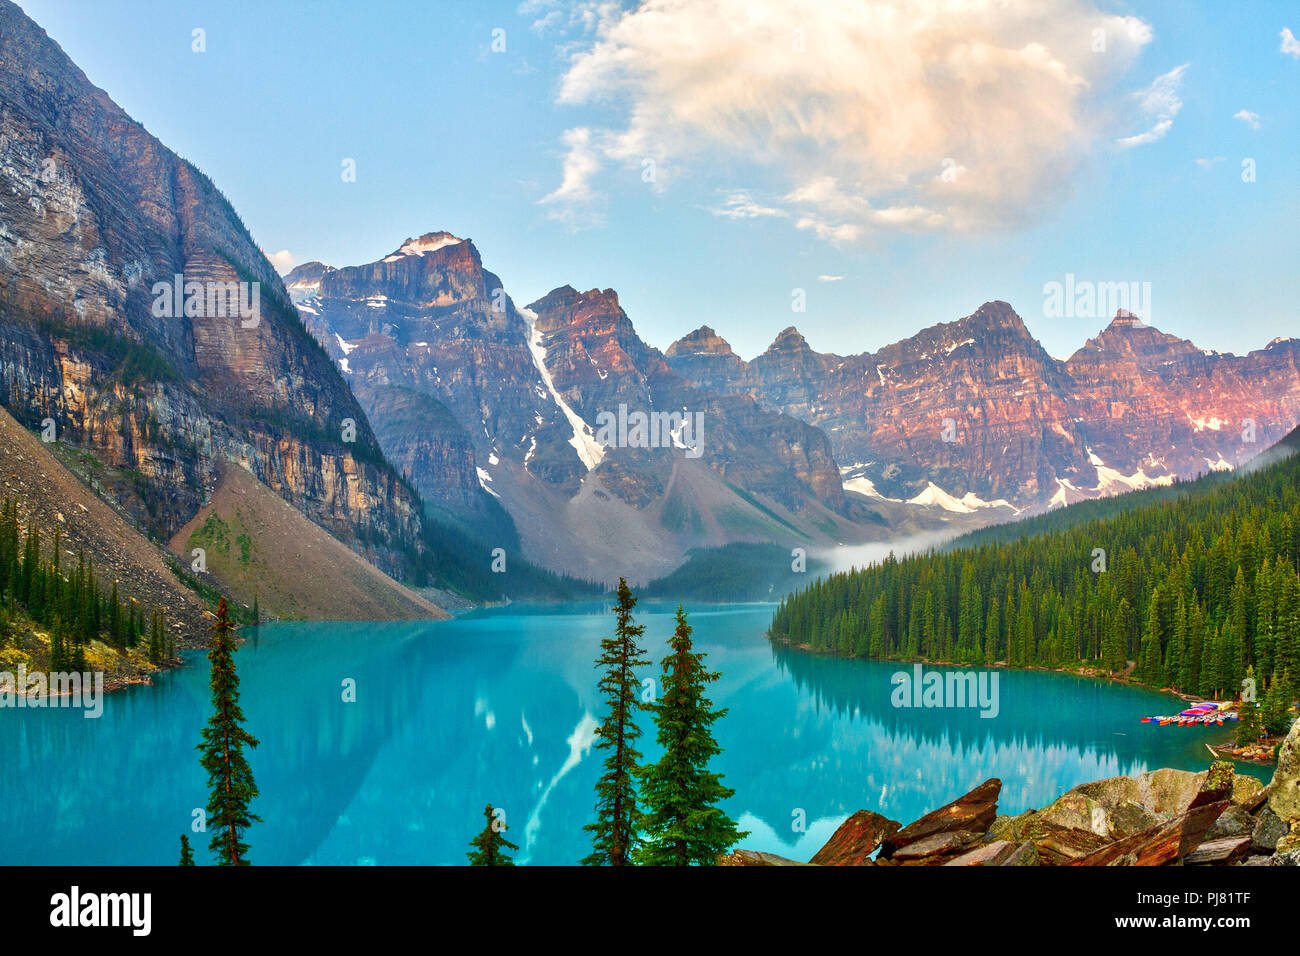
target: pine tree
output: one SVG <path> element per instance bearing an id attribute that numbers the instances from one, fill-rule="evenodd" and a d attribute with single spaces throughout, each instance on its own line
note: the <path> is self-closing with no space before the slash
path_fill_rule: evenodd
<path id="1" fill-rule="evenodd" d="M 53 624 L 51 637 L 49 671 L 59 673 L 67 671 L 68 658 L 66 654 L 61 617 L 56 617 Z"/>
<path id="2" fill-rule="evenodd" d="M 195 866 L 192 849 L 188 840 L 187 835 L 182 834 L 180 838 L 180 844 L 181 850 L 179 863 L 178 865 L 184 867 L 191 867 Z"/>
<path id="3" fill-rule="evenodd" d="M 1280 736 L 1288 730 L 1290 725 L 1289 706 L 1286 691 L 1290 675 L 1281 675 L 1275 670 L 1265 695 L 1261 714 L 1265 733 L 1271 736 Z"/>
<path id="4" fill-rule="evenodd" d="M 722 785 L 720 775 L 706 770 L 711 759 L 722 752 L 712 733 L 712 725 L 726 714 L 726 709 L 712 710 L 712 702 L 705 694 L 705 685 L 719 679 L 720 674 L 706 670 L 703 653 L 693 651 L 690 626 L 682 605 L 676 611 L 676 629 L 670 641 L 671 651 L 662 661 L 662 695 L 658 702 L 648 705 L 656 720 L 657 742 L 665 749 L 660 761 L 640 771 L 646 841 L 636 860 L 647 865 L 712 865 L 720 855 L 745 836 L 717 805 L 734 795 L 735 791 Z"/>
<path id="5" fill-rule="evenodd" d="M 1260 710 L 1255 701 L 1242 699 L 1238 711 L 1238 723 L 1236 733 L 1236 743 L 1238 747 L 1258 742 L 1263 735 L 1263 729 Z M 1248 680 L 1254 680 L 1254 668 L 1249 667 L 1246 676 Z"/>
<path id="6" fill-rule="evenodd" d="M 1159 589 L 1153 592 L 1149 609 L 1148 622 L 1141 646 L 1135 676 L 1143 682 L 1157 686 L 1162 685 L 1162 662 L 1160 644 Z"/>
<path id="7" fill-rule="evenodd" d="M 503 849 L 518 851 L 518 846 L 507 840 L 502 833 L 508 829 L 503 820 L 499 821 L 494 817 L 495 809 L 488 803 L 484 812 L 486 823 L 485 827 L 470 843 L 475 849 L 467 854 L 470 866 L 514 866 L 513 861 L 504 853 Z"/>
<path id="8" fill-rule="evenodd" d="M 640 816 L 634 786 L 635 772 L 641 755 L 634 745 L 642 733 L 635 721 L 635 711 L 640 708 L 634 668 L 650 663 L 636 642 L 645 627 L 633 623 L 632 613 L 637 602 L 624 579 L 620 577 L 617 594 L 615 635 L 601 641 L 601 655 L 594 664 L 606 669 L 598 684 L 609 711 L 596 733 L 596 748 L 606 750 L 605 772 L 596 785 L 596 803 L 597 821 L 584 827 L 593 837 L 593 852 L 582 861 L 584 865 L 625 865 L 632 861 L 639 843 Z"/>
<path id="9" fill-rule="evenodd" d="M 207 806 L 208 824 L 213 833 L 209 847 L 217 857 L 220 865 L 248 865 L 247 845 L 242 842 L 243 832 L 259 817 L 249 812 L 249 803 L 259 794 L 251 770 L 244 755 L 244 746 L 254 748 L 260 743 L 243 728 L 244 717 L 239 702 L 239 681 L 233 656 L 236 649 L 236 641 L 226 602 L 223 597 L 219 602 L 216 621 L 209 629 L 213 635 L 208 655 L 211 666 L 211 686 L 213 713 L 202 733 L 202 743 L 195 748 L 202 753 L 200 764 L 208 774 L 210 794 Z"/>

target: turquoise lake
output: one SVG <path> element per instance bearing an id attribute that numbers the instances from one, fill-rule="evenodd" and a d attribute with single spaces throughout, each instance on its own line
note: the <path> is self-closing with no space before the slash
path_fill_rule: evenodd
<path id="1" fill-rule="evenodd" d="M 573 864 L 583 856 L 601 755 L 590 746 L 599 715 L 593 659 L 614 618 L 598 608 L 523 609 L 517 606 L 437 623 L 277 623 L 252 631 L 237 656 L 246 726 L 262 743 L 250 756 L 260 793 L 252 808 L 263 820 L 247 833 L 253 864 L 462 864 L 487 802 L 505 809 L 518 863 Z M 1200 771 L 1209 764 L 1205 744 L 1226 738 L 1225 728 L 1152 728 L 1138 717 L 1182 709 L 1173 696 L 1059 674 L 999 671 L 999 716 L 986 720 L 975 709 L 910 709 L 891 706 L 892 675 L 906 665 L 822 658 L 774 649 L 763 636 L 773 608 L 749 605 L 693 610 L 697 647 L 724 677 L 711 688 L 714 702 L 731 710 L 717 726 L 726 783 L 738 791 L 726 809 L 751 834 L 741 845 L 807 860 L 849 813 L 869 808 L 906 823 L 993 776 L 1003 779 L 1001 813 L 1040 807 L 1079 782 L 1167 766 Z M 206 659 L 198 653 L 154 684 L 108 695 L 101 719 L 87 720 L 76 710 L 0 710 L 0 864 L 175 864 L 180 833 L 189 833 L 199 863 L 207 863 L 207 835 L 190 832 L 193 809 L 206 803 L 205 781 L 194 750 L 209 710 Z M 656 678 L 672 627 L 671 607 L 642 604 L 643 643 L 655 663 L 639 676 Z M 654 756 L 653 728 L 646 714 L 643 751 Z M 355 680 L 356 702 L 343 702 L 343 683 Z M 1240 767 L 1267 780 L 1271 770 Z"/>

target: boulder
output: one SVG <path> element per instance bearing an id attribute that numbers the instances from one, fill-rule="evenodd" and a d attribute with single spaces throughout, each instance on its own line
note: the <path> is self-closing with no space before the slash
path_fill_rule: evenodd
<path id="1" fill-rule="evenodd" d="M 1154 866 L 1163 865 L 1181 859 L 1201 845 L 1207 832 L 1221 813 L 1231 804 L 1224 800 L 1220 802 L 1198 806 L 1155 828 L 1114 843 L 1073 863 L 1080 866 L 1098 866 L 1121 865 Z"/>
<path id="2" fill-rule="evenodd" d="M 1064 865 L 1072 863 L 1099 851 L 1112 843 L 1111 839 L 1087 829 L 1061 826 L 1036 818 L 1023 827 L 1023 837 L 1034 845 L 1041 864 L 1048 865 Z"/>
<path id="3" fill-rule="evenodd" d="M 1231 803 L 1215 822 L 1207 833 L 1206 840 L 1211 841 L 1231 837 L 1250 837 L 1256 827 L 1256 819 L 1241 806 Z"/>
<path id="4" fill-rule="evenodd" d="M 773 854 L 761 851 L 741 850 L 736 850 L 730 853 L 721 856 L 716 860 L 718 866 L 800 866 L 811 865 Z"/>
<path id="5" fill-rule="evenodd" d="M 1226 865 L 1243 858 L 1248 854 L 1251 842 L 1250 836 L 1246 835 L 1206 841 L 1190 854 L 1187 855 L 1184 861 L 1186 865 Z"/>
<path id="6" fill-rule="evenodd" d="M 1022 843 L 1002 862 L 1001 866 L 1039 866 L 1041 862 L 1036 846 L 1031 842 L 1027 841 Z"/>
<path id="7" fill-rule="evenodd" d="M 860 810 L 847 819 L 810 861 L 814 865 L 844 866 L 849 865 L 871 865 L 870 856 L 879 847 L 882 840 L 898 831 L 902 824 L 871 811 Z"/>
<path id="8" fill-rule="evenodd" d="M 993 866 L 1002 865 L 1017 849 L 1017 845 L 1013 842 L 1002 840 L 996 840 L 970 850 L 942 865 L 949 866 L 973 866 L 986 865 Z"/>
<path id="9" fill-rule="evenodd" d="M 1264 785 L 1256 778 L 1242 773 L 1234 777 L 1233 787 L 1231 799 L 1234 804 L 1243 807 L 1248 812 L 1254 814 L 1267 798 Z"/>
<path id="10" fill-rule="evenodd" d="M 962 830 L 935 833 L 911 842 L 894 852 L 892 859 L 899 864 L 930 864 L 939 863 L 961 853 L 967 848 L 981 840 L 982 834 Z"/>
<path id="11" fill-rule="evenodd" d="M 1300 866 L 1300 832 L 1293 832 L 1282 838 L 1278 843 L 1276 851 L 1272 858 L 1272 866 Z"/>
<path id="12" fill-rule="evenodd" d="M 1216 760 L 1212 763 L 1197 793 L 1188 805 L 1189 809 L 1230 800 L 1232 795 L 1235 775 L 1235 766 L 1229 761 Z"/>
<path id="13" fill-rule="evenodd" d="M 1197 773 L 1163 768 L 1133 777 L 1114 777 L 1079 785 L 1069 792 L 1082 794 L 1096 801 L 1110 813 L 1123 803 L 1131 802 L 1154 814 L 1161 820 L 1169 820 L 1185 812 L 1201 790 L 1208 773 L 1204 771 Z"/>
<path id="14" fill-rule="evenodd" d="M 893 857 L 903 847 L 935 834 L 962 831 L 984 834 L 997 816 L 997 802 L 1001 787 L 1001 780 L 991 779 L 958 799 L 928 814 L 904 828 L 885 838 L 882 842 L 880 855 L 885 858 Z"/>
<path id="15" fill-rule="evenodd" d="M 1108 813 L 1111 826 L 1111 835 L 1117 839 L 1122 839 L 1147 830 L 1157 825 L 1161 820 L 1155 813 L 1136 802 L 1125 801 Z"/>
<path id="16" fill-rule="evenodd" d="M 1296 720 L 1277 751 L 1277 765 L 1270 787 L 1268 807 L 1279 819 L 1289 824 L 1300 822 L 1300 720 Z"/>
<path id="17" fill-rule="evenodd" d="M 1106 809 L 1098 802 L 1085 794 L 1076 792 L 1067 792 L 1047 807 L 1039 811 L 1035 816 L 1041 821 L 1062 827 L 1088 830 L 1100 836 L 1109 836 L 1111 828 Z"/>
<path id="18" fill-rule="evenodd" d="M 1016 843 L 1023 842 L 1022 832 L 1024 827 L 1028 822 L 1036 817 L 1036 811 L 1027 811 L 1015 817 L 1003 815 L 997 816 L 987 831 L 988 840 L 1006 840 Z"/>
<path id="19" fill-rule="evenodd" d="M 1259 813 L 1253 833 L 1252 845 L 1257 852 L 1272 853 L 1276 850 L 1279 840 L 1288 834 L 1289 828 L 1267 805 Z"/>

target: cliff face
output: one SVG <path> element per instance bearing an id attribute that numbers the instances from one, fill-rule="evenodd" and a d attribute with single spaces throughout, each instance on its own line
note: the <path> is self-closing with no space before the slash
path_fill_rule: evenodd
<path id="1" fill-rule="evenodd" d="M 303 327 L 280 280 L 224 197 L 202 173 L 167 149 L 95 87 L 52 41 L 11 2 L 0 0 L 0 401 L 28 427 L 52 417 L 61 440 L 84 446 L 112 470 L 108 481 L 117 497 L 160 537 L 169 537 L 197 511 L 221 461 L 238 462 L 311 518 L 390 569 L 401 572 L 407 541 L 419 538 L 413 498 L 386 462 L 359 406 L 328 357 Z M 159 293 L 181 276 L 181 296 Z"/>
<path id="2" fill-rule="evenodd" d="M 670 367 L 663 355 L 640 339 L 613 291 L 557 289 L 525 309 L 517 308 L 470 240 L 439 232 L 411 239 L 377 262 L 342 269 L 308 263 L 286 278 L 305 322 L 350 380 L 391 460 L 407 471 L 425 498 L 463 515 L 495 495 L 515 520 L 529 558 L 554 569 L 600 577 L 619 567 L 635 577 L 673 567 L 689 547 L 739 538 L 771 537 L 781 525 L 762 512 L 768 505 L 821 522 L 845 511 L 844 495 L 825 435 L 799 420 L 762 408 L 748 396 L 718 395 L 695 387 Z M 635 414 L 699 416 L 701 453 L 690 453 L 691 434 L 667 429 L 648 443 L 600 440 L 602 420 Z"/>
<path id="3" fill-rule="evenodd" d="M 1176 474 L 1184 476 L 1241 464 L 1287 433 L 1300 418 L 1300 339 L 1280 339 L 1244 356 L 1204 351 L 1191 343 L 1142 324 L 1136 317 L 1120 314 L 1105 330 L 1070 357 L 1065 365 L 1075 390 L 1074 411 L 1087 425 L 1089 440 L 1095 454 L 1111 466 L 1142 467 L 1147 474 Z"/>
<path id="4" fill-rule="evenodd" d="M 427 499 L 458 512 L 482 512 L 487 494 L 477 474 L 505 460 L 530 471 L 545 482 L 575 488 L 582 465 L 558 437 L 570 433 L 558 407 L 551 401 L 527 345 L 527 324 L 501 289 L 500 279 L 484 269 L 474 245 L 440 232 L 405 241 L 398 250 L 378 262 L 324 271 L 301 266 L 286 278 L 306 324 L 338 364 L 374 423 L 383 448 Z"/>
<path id="5" fill-rule="evenodd" d="M 704 434 L 699 459 L 729 482 L 769 497 L 796 513 L 812 498 L 834 511 L 843 511 L 844 497 L 828 440 L 822 432 L 787 414 L 776 414 L 744 396 L 716 394 L 697 387 L 673 370 L 662 354 L 639 338 L 613 290 L 578 292 L 565 285 L 530 305 L 546 350 L 547 364 L 553 383 L 585 421 L 597 422 L 603 414 L 616 416 L 621 405 L 630 410 L 698 413 Z"/>
<path id="6" fill-rule="evenodd" d="M 701 329 L 669 347 L 666 362 L 680 373 L 711 388 L 746 395 L 824 429 L 845 472 L 868 479 L 880 494 L 910 498 L 932 481 L 958 497 L 968 492 L 985 499 L 1006 498 L 1025 506 L 1058 503 L 1160 483 L 1242 463 L 1294 426 L 1300 415 L 1300 340 L 1279 340 L 1244 357 L 1204 351 L 1185 341 L 1146 326 L 1135 316 L 1122 312 L 1107 329 L 1064 363 L 1047 355 L 1008 303 L 991 301 L 966 318 L 935 326 L 872 353 L 841 357 L 814 352 L 795 329 L 784 330 L 765 353 L 745 364 L 711 329 Z"/>

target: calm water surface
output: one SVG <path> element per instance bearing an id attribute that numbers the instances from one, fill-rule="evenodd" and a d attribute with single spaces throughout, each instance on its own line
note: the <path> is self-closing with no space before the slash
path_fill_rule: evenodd
<path id="1" fill-rule="evenodd" d="M 600 756 L 590 746 L 600 713 L 593 660 L 614 616 L 597 608 L 521 609 L 517 606 L 439 623 L 279 623 L 258 628 L 237 655 L 247 727 L 262 743 L 250 756 L 261 794 L 252 807 L 263 819 L 247 835 L 254 864 L 461 864 L 486 802 L 505 808 L 519 863 L 570 864 L 585 856 Z M 849 813 L 864 807 L 907 822 L 991 777 L 1003 778 L 1002 813 L 1042 806 L 1079 782 L 1166 766 L 1200 770 L 1207 766 L 1206 742 L 1225 738 L 1224 729 L 1152 728 L 1137 718 L 1181 709 L 1174 697 L 1046 672 L 1000 672 L 1000 714 L 985 720 L 974 710 L 895 709 L 890 702 L 895 664 L 838 660 L 774 650 L 764 637 L 771 606 L 733 606 L 692 612 L 697 644 L 724 676 L 712 689 L 714 702 L 731 709 L 716 730 L 725 752 L 716 765 L 737 793 L 726 809 L 751 835 L 742 845 L 807 860 Z M 110 694 L 98 721 L 71 710 L 0 710 L 0 864 L 174 863 L 194 809 L 206 803 L 205 783 L 194 749 L 209 708 L 206 658 L 193 654 L 188 667 L 163 675 L 154 686 Z M 655 677 L 674 620 L 668 606 L 639 607 Z M 199 862 L 206 862 L 206 835 L 190 833 Z M 356 702 L 342 702 L 343 681 L 356 681 Z M 647 716 L 643 751 L 656 753 Z"/>

